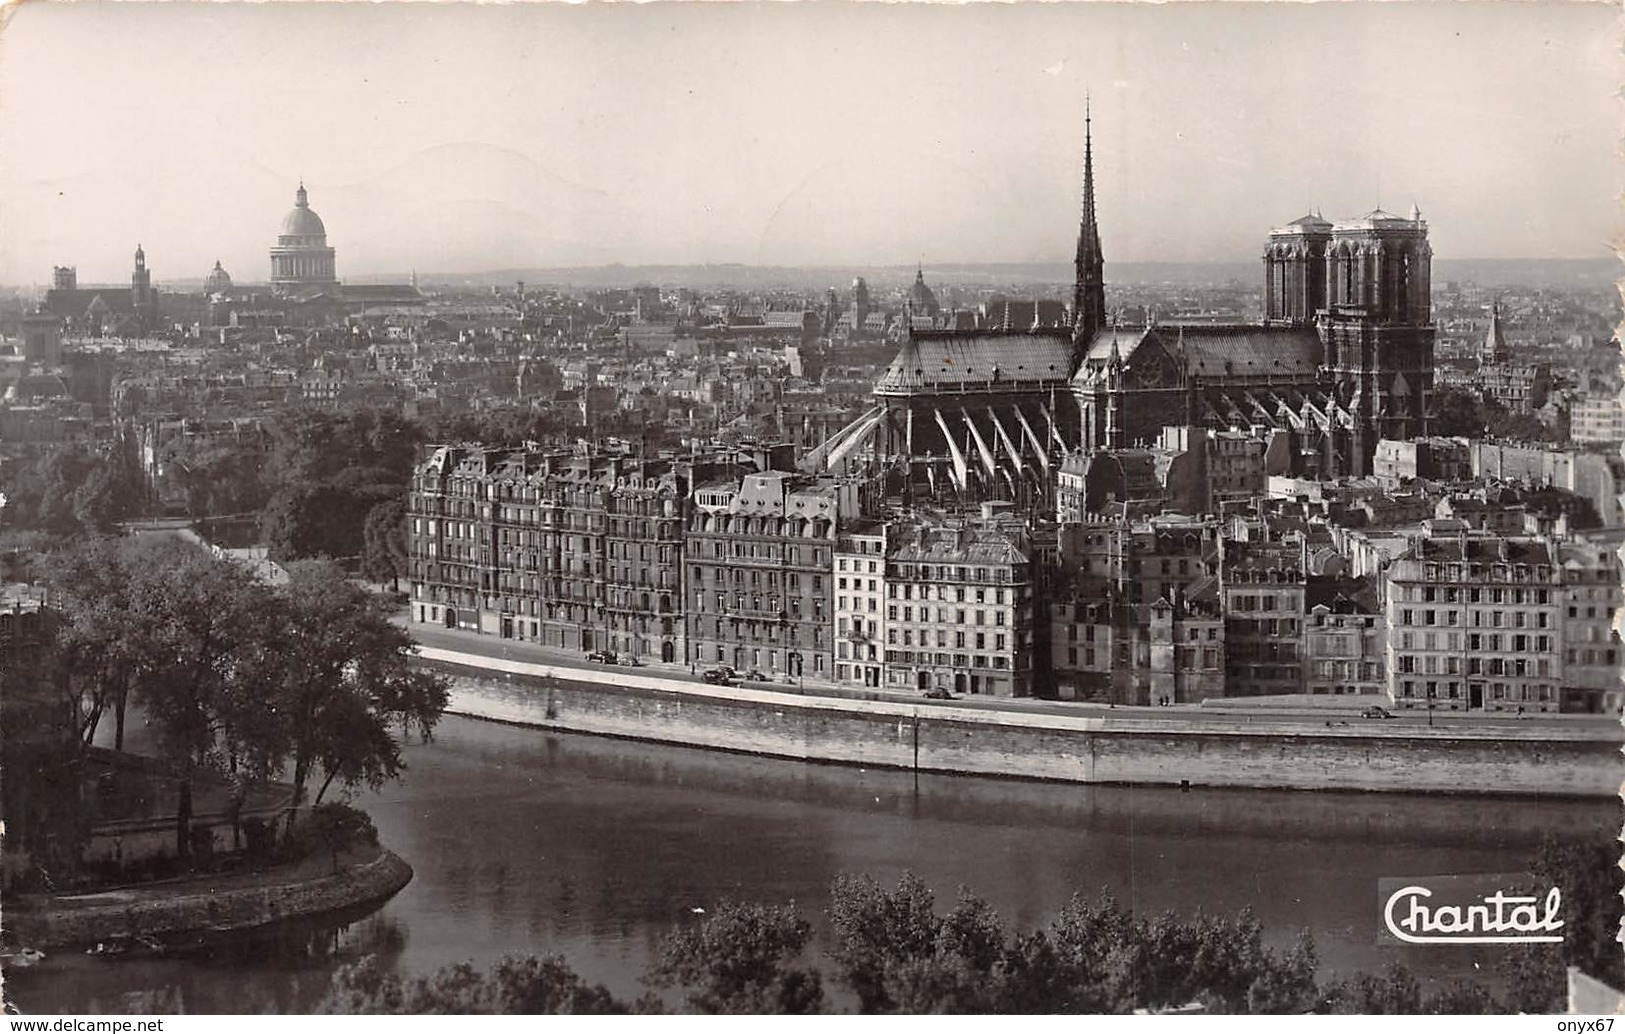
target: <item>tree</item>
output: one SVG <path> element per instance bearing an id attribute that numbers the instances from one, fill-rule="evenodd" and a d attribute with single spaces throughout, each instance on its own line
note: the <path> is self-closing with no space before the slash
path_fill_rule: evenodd
<path id="1" fill-rule="evenodd" d="M 280 560 L 324 556 L 337 559 L 363 557 L 366 540 L 364 526 L 372 509 L 387 500 L 404 500 L 409 488 L 416 447 L 423 437 L 421 429 L 394 413 L 367 409 L 340 415 L 300 409 L 277 418 L 268 429 L 264 481 L 270 496 L 260 524 L 272 557 Z"/>
<path id="2" fill-rule="evenodd" d="M 1625 961 L 1618 941 L 1625 904 L 1621 898 L 1622 877 L 1618 843 L 1605 837 L 1594 841 L 1562 840 L 1549 836 L 1542 841 L 1529 863 L 1532 882 L 1517 889 L 1542 901 L 1553 886 L 1561 890 L 1564 942 L 1559 946 L 1526 947 L 1507 956 L 1501 968 L 1507 991 L 1507 1006 L 1514 1011 L 1532 1013 L 1561 1011 L 1566 993 L 1566 968 L 1571 965 L 1613 987 L 1625 986 Z"/>
<path id="3" fill-rule="evenodd" d="M 397 497 L 377 503 L 368 513 L 364 527 L 363 573 L 370 579 L 380 582 L 388 580 L 397 591 L 399 579 L 408 574 L 407 511 L 404 499 Z"/>
<path id="4" fill-rule="evenodd" d="M 300 824 L 296 836 L 310 839 L 330 853 L 333 874 L 339 873 L 339 855 L 351 847 L 378 846 L 377 831 L 369 816 L 364 812 L 346 805 L 331 802 L 313 807 Z"/>
<path id="5" fill-rule="evenodd" d="M 46 612 L 35 625 L 32 618 L 9 615 L 0 622 L 11 621 L 11 643 L 0 641 L 0 813 L 4 814 L 7 851 L 25 853 L 48 871 L 75 864 L 88 833 L 79 803 L 83 756 L 79 712 L 64 701 L 60 657 L 55 640 L 60 627 Z"/>
<path id="6" fill-rule="evenodd" d="M 832 954 L 838 976 L 857 996 L 863 1012 L 885 1012 L 894 1010 L 898 1004 L 888 981 L 888 969 L 901 963 L 929 958 L 934 954 L 940 921 L 934 912 L 934 894 L 915 873 L 904 871 L 894 892 L 887 892 L 871 877 L 842 874 L 832 883 L 830 915 L 838 939 Z"/>
<path id="7" fill-rule="evenodd" d="M 1397 964 L 1390 964 L 1380 977 L 1364 974 L 1332 984 L 1323 995 L 1325 1004 L 1331 1012 L 1349 1014 L 1413 1015 L 1422 1012 L 1422 995 L 1419 983 L 1406 968 Z"/>
<path id="8" fill-rule="evenodd" d="M 179 780 L 176 826 L 177 857 L 189 859 L 192 785 L 196 772 L 246 761 L 253 775 L 269 776 L 277 755 L 274 745 L 258 745 L 245 756 L 235 749 L 249 744 L 241 732 L 265 712 L 266 692 L 262 681 L 272 654 L 261 637 L 269 630 L 265 618 L 276 610 L 268 589 L 255 580 L 245 567 L 176 540 L 133 540 L 128 555 L 132 619 L 123 648 L 133 657 L 131 687 L 153 721 Z"/>
<path id="9" fill-rule="evenodd" d="M 655 987 L 689 987 L 688 1003 L 698 1012 L 712 1014 L 807 1014 L 820 1012 L 823 1002 L 821 979 L 816 970 L 793 968 L 787 964 L 802 952 L 812 927 L 792 906 L 749 905 L 726 902 L 714 909 L 697 927 L 673 932 L 663 940 L 659 959 L 647 979 Z"/>
<path id="10" fill-rule="evenodd" d="M 279 621 L 268 699 L 280 731 L 267 738 L 290 764 L 296 799 L 302 800 L 313 775 L 322 778 L 314 799 L 319 804 L 330 785 L 379 787 L 405 770 L 394 728 L 428 739 L 447 705 L 449 689 L 445 678 L 411 666 L 411 636 L 388 620 L 380 601 L 349 583 L 335 563 L 306 560 L 289 566 L 289 582 L 277 593 Z"/>
<path id="11" fill-rule="evenodd" d="M 1006 992 L 1003 972 L 1007 958 L 1006 938 L 997 914 L 982 900 L 962 890 L 954 908 L 944 917 L 935 913 L 933 893 L 914 873 L 904 872 L 895 890 L 888 892 L 869 877 L 840 876 L 833 885 L 830 913 L 838 936 L 834 954 L 839 978 L 858 995 L 861 1010 L 870 1012 L 957 1013 L 1003 1011 Z"/>
<path id="12" fill-rule="evenodd" d="M 480 973 L 468 962 L 442 968 L 431 976 L 406 979 L 386 971 L 376 956 L 369 955 L 356 964 L 340 968 L 331 979 L 329 991 L 315 1011 L 330 1014 L 457 1015 L 480 1014 L 530 1015 L 549 1014 L 605 1015 L 631 1012 L 601 984 L 587 985 L 560 956 L 504 958 L 490 973 Z"/>
<path id="13" fill-rule="evenodd" d="M 79 744 L 88 748 L 107 709 L 112 708 L 116 722 L 114 748 L 122 750 L 127 702 L 131 683 L 143 659 L 140 650 L 140 618 L 135 609 L 135 573 L 142 561 L 142 547 L 134 540 L 94 539 L 50 556 L 47 562 L 47 577 L 53 591 L 54 603 L 64 620 L 56 642 L 63 664 L 62 683 L 67 705 L 74 712 Z"/>

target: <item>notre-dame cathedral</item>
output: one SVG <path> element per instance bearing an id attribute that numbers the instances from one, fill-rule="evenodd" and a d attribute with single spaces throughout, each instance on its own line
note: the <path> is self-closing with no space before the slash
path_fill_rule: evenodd
<path id="1" fill-rule="evenodd" d="M 1295 474 L 1326 477 L 1369 474 L 1378 440 L 1425 435 L 1433 380 L 1434 335 L 1429 299 L 1431 252 L 1420 211 L 1401 217 L 1379 210 L 1339 223 L 1311 214 L 1271 231 L 1264 248 L 1264 319 L 1258 324 L 1167 323 L 1127 326 L 1110 319 L 1105 303 L 1102 250 L 1093 187 L 1092 143 L 1086 118 L 1086 143 L 1073 301 L 1066 320 L 1046 323 L 1035 315 L 1032 326 L 985 326 L 972 329 L 915 329 L 909 318 L 898 354 L 875 385 L 876 406 L 810 457 L 813 466 L 834 465 L 859 450 L 910 483 L 938 491 L 950 485 L 962 498 L 1047 498 L 1053 473 L 1067 455 L 1150 444 L 1167 425 L 1271 430 L 1288 434 Z"/>

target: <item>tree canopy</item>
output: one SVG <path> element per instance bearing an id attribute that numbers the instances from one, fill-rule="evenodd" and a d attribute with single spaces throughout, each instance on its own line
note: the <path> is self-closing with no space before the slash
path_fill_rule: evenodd
<path id="1" fill-rule="evenodd" d="M 931 888 L 906 871 L 892 890 L 863 875 L 840 875 L 830 888 L 830 942 L 822 959 L 834 982 L 852 993 L 860 1012 L 895 1014 L 1027 1014 L 1152 1012 L 1192 1006 L 1209 1013 L 1483 1014 L 1560 1009 L 1564 975 L 1507 970 L 1502 999 L 1481 984 L 1455 979 L 1431 990 L 1401 965 L 1320 983 L 1315 948 L 1306 933 L 1286 952 L 1267 947 L 1261 923 L 1247 910 L 1230 917 L 1132 914 L 1106 895 L 1093 900 L 1076 895 L 1045 928 L 1009 931 L 986 901 L 963 889 L 949 911 L 939 912 Z M 803 961 L 813 925 L 794 907 L 722 901 L 700 920 L 679 925 L 663 938 L 644 983 L 655 988 L 681 990 L 688 1010 L 708 1014 L 818 1013 L 829 1006 L 816 960 Z M 659 1000 L 618 1001 L 602 986 L 588 988 L 561 957 L 507 959 L 488 975 L 465 963 L 426 977 L 402 979 L 369 960 L 336 974 L 324 1008 L 339 1012 L 649 1012 L 665 1008 Z M 1618 914 L 1616 893 L 1612 912 L 1598 922 L 1595 943 L 1586 937 L 1571 952 L 1570 961 L 1583 965 L 1589 951 L 1611 951 L 1611 962 L 1590 962 L 1605 980 L 1615 975 L 1619 951 L 1601 932 Z M 1566 845 L 1543 846 L 1532 868 L 1586 863 Z M 1608 908 L 1587 895 L 1616 888 L 1609 876 L 1590 889 L 1577 884 L 1573 916 Z"/>
<path id="2" fill-rule="evenodd" d="M 339 567 L 329 562 L 296 562 L 281 587 L 260 582 L 247 567 L 179 539 L 142 537 L 84 542 L 53 557 L 50 568 L 61 620 L 52 647 L 62 664 L 57 709 L 76 743 L 89 745 L 102 716 L 131 698 L 143 708 L 181 784 L 177 815 L 177 855 L 187 856 L 191 779 L 201 769 L 233 772 L 252 780 L 289 775 L 301 802 L 311 779 L 319 779 L 318 802 L 329 787 L 377 787 L 402 774 L 401 735 L 430 736 L 448 701 L 445 679 L 411 666 L 411 636 L 389 621 L 385 605 L 347 581 Z"/>

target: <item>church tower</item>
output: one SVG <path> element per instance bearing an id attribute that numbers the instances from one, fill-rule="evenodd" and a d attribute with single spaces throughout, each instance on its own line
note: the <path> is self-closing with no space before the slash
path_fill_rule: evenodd
<path id="1" fill-rule="evenodd" d="M 1335 384 L 1339 406 L 1351 416 L 1352 427 L 1340 456 L 1328 457 L 1336 474 L 1368 475 L 1379 439 L 1405 440 L 1426 435 L 1433 383 L 1435 329 L 1431 321 L 1430 285 L 1432 252 L 1421 212 L 1414 207 L 1407 218 L 1376 210 L 1360 219 L 1333 225 L 1326 263 L 1326 313 L 1323 318 L 1326 368 Z"/>
<path id="2" fill-rule="evenodd" d="M 1263 253 L 1265 280 L 1264 309 L 1266 324 L 1278 326 L 1312 327 L 1319 313 L 1326 308 L 1326 254 L 1331 242 L 1333 224 L 1315 212 L 1271 231 Z"/>
<path id="3" fill-rule="evenodd" d="M 156 313 L 149 271 L 146 266 L 146 260 L 144 251 L 139 243 L 134 255 L 134 268 L 131 279 L 131 302 L 143 333 L 151 328 Z"/>
<path id="4" fill-rule="evenodd" d="M 1096 214 L 1092 164 L 1092 131 L 1089 104 L 1086 98 L 1085 141 L 1085 155 L 1082 194 L 1082 209 L 1075 261 L 1075 280 L 1073 302 L 1074 359 L 1080 359 L 1087 344 L 1106 323 L 1102 254 Z"/>

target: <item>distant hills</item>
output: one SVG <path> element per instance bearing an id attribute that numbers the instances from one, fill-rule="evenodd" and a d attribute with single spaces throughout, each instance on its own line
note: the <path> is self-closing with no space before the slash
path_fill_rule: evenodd
<path id="1" fill-rule="evenodd" d="M 702 289 L 730 287 L 746 291 L 787 291 L 814 292 L 833 287 L 846 292 L 856 277 L 863 277 L 874 290 L 884 290 L 913 282 L 915 266 L 784 267 L 737 264 L 673 265 L 612 265 L 511 269 L 474 273 L 418 273 L 419 284 L 481 289 L 510 288 L 519 280 L 531 287 L 617 288 L 645 284 Z M 1433 280 L 1437 286 L 1456 280 L 1490 287 L 1576 289 L 1605 288 L 1625 278 L 1625 265 L 1608 258 L 1564 259 L 1439 259 L 1434 259 Z M 1107 262 L 1107 284 L 1186 286 L 1255 286 L 1262 275 L 1257 262 Z M 1072 282 L 1070 263 L 944 263 L 923 268 L 928 284 L 1039 289 Z M 409 282 L 411 273 L 353 276 L 344 279 L 354 285 Z M 166 290 L 195 291 L 202 289 L 202 279 L 165 280 L 160 286 Z"/>
<path id="2" fill-rule="evenodd" d="M 786 267 L 736 264 L 611 266 L 511 269 L 472 274 L 419 274 L 419 283 L 482 288 L 511 286 L 518 280 L 529 286 L 562 285 L 592 288 L 630 287 L 639 283 L 697 288 L 730 287 L 748 290 L 816 291 L 831 287 L 847 290 L 855 278 L 863 277 L 875 290 L 913 282 L 915 266 Z M 1485 286 L 1575 289 L 1606 287 L 1625 277 L 1625 266 L 1609 258 L 1587 259 L 1435 259 L 1433 282 L 1467 281 Z M 1249 287 L 1262 276 L 1257 262 L 1107 262 L 1107 283 L 1194 286 L 1235 284 Z M 927 283 L 984 284 L 988 286 L 1052 285 L 1072 282 L 1073 273 L 1069 263 L 946 263 L 925 266 Z"/>

